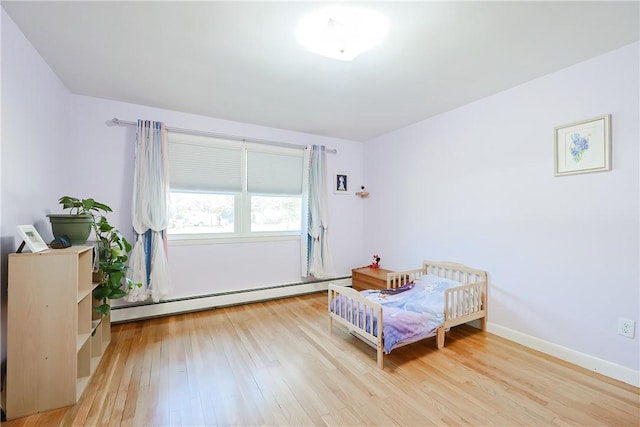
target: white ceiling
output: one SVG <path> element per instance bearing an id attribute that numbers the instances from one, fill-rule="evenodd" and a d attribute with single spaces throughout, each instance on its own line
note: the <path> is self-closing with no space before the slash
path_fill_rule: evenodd
<path id="1" fill-rule="evenodd" d="M 92 2 L 39 2 L 1 1 L 5 10 L 72 93 L 128 102 L 213 117 L 354 140 L 363 141 L 438 114 L 639 40 L 639 1 L 613 2 L 479 2 L 356 2 L 386 14 L 391 24 L 389 33 L 383 44 L 348 63 L 318 56 L 303 50 L 295 38 L 297 20 L 326 2 Z"/>

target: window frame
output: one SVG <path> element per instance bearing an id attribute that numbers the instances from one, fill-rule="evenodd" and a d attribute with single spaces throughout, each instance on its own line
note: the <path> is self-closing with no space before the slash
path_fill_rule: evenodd
<path id="1" fill-rule="evenodd" d="M 198 233 L 167 233 L 168 239 L 172 244 L 196 244 L 286 240 L 299 239 L 304 223 L 302 216 L 305 195 L 304 180 L 301 175 L 301 194 L 281 194 L 248 192 L 248 151 L 255 151 L 299 157 L 302 164 L 304 160 L 304 145 L 299 148 L 285 147 L 242 141 L 227 140 L 220 138 L 197 136 L 172 134 L 168 132 L 168 144 L 185 143 L 195 143 L 199 145 L 210 145 L 214 147 L 225 147 L 240 148 L 242 152 L 240 165 L 242 180 L 241 191 L 237 192 L 225 191 L 214 192 L 204 191 L 175 191 L 183 193 L 232 195 L 234 199 L 234 232 L 210 233 L 206 232 Z M 300 228 L 296 230 L 274 231 L 251 231 L 251 201 L 253 196 L 274 197 L 288 197 L 300 199 Z M 173 191 L 169 182 L 169 193 Z"/>

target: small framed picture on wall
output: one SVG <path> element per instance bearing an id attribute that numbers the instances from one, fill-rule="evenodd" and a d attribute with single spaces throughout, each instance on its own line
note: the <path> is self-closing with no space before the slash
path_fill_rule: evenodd
<path id="1" fill-rule="evenodd" d="M 347 173 L 340 172 L 335 174 L 334 182 L 333 185 L 335 194 L 349 194 L 349 181 Z"/>

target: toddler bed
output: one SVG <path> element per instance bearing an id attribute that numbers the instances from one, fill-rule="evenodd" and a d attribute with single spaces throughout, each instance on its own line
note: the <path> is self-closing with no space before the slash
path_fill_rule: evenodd
<path id="1" fill-rule="evenodd" d="M 383 357 L 394 349 L 435 335 L 438 350 L 444 346 L 445 332 L 450 328 L 473 320 L 480 319 L 482 330 L 486 330 L 487 298 L 487 272 L 456 263 L 424 261 L 421 269 L 387 273 L 387 289 L 356 291 L 351 288 L 330 284 L 328 291 L 329 330 L 332 331 L 334 321 L 347 327 L 351 333 L 368 343 L 377 350 L 377 363 L 379 368 L 383 370 Z"/>

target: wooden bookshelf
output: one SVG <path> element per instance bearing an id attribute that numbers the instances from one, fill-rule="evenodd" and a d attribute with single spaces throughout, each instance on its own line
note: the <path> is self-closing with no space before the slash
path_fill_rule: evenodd
<path id="1" fill-rule="evenodd" d="M 37 253 L 10 254 L 8 258 L 7 363 L 6 384 L 2 401 L 7 420 L 75 404 L 83 394 L 110 340 L 110 319 L 95 312 L 92 292 L 96 284 L 92 283 L 92 246 L 73 246 L 65 249 L 51 249 Z"/>

